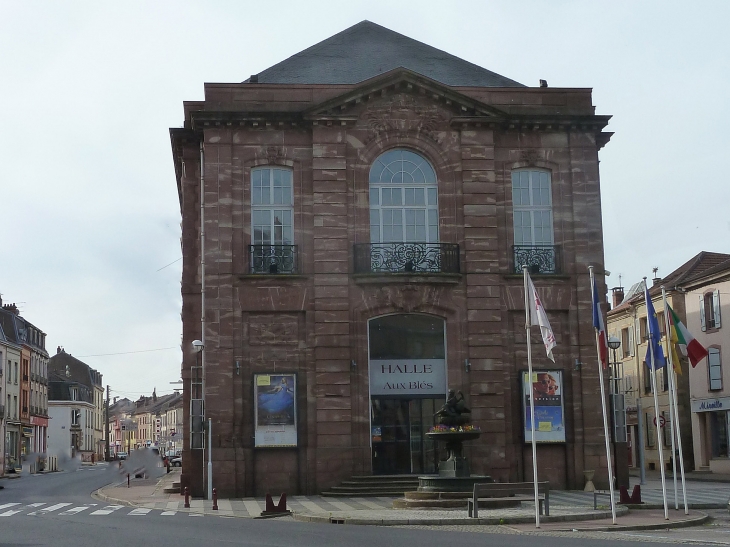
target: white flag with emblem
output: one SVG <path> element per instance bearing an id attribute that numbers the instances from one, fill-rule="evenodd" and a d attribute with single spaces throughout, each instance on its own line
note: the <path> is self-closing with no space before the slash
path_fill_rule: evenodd
<path id="1" fill-rule="evenodd" d="M 530 312 L 530 319 L 531 325 L 538 325 L 540 328 L 547 355 L 550 360 L 555 361 L 552 350 L 556 345 L 555 337 L 551 327 L 545 310 L 539 297 L 531 279 L 528 273 L 527 277 L 529 294 Z"/>

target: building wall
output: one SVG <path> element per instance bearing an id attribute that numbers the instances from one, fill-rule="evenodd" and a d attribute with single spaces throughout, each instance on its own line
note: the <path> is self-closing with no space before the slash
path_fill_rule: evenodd
<path id="1" fill-rule="evenodd" d="M 563 275 L 535 279 L 558 340 L 556 366 L 547 360 L 538 338 L 533 338 L 536 368 L 557 368 L 564 371 L 568 443 L 538 448 L 540 478 L 560 487 L 583 487 L 583 470 L 606 468 L 596 367 L 574 368 L 575 359 L 588 362 L 595 353 L 587 263 L 604 271 L 596 138 L 594 130 L 452 124 L 453 109 L 422 96 L 394 92 L 347 109 L 347 120 L 309 126 L 275 125 L 204 129 L 206 224 L 206 413 L 214 422 L 214 472 L 225 495 L 260 494 L 268 490 L 309 493 L 327 489 L 352 475 L 371 473 L 369 414 L 367 320 L 390 313 L 425 313 L 446 319 L 448 385 L 464 392 L 484 437 L 467 448 L 475 473 L 488 473 L 499 481 L 531 480 L 530 448 L 522 442 L 519 371 L 526 368 L 522 276 L 512 274 L 511 171 L 529 165 L 551 171 L 555 239 L 562 247 Z M 403 146 L 423 154 L 436 169 L 439 181 L 440 242 L 460 244 L 461 273 L 451 279 L 386 276 L 359 279 L 352 275 L 352 248 L 355 243 L 369 242 L 368 171 L 380 152 Z M 250 240 L 250 170 L 258 165 L 288 165 L 294 172 L 295 242 L 299 245 L 301 276 L 248 276 L 247 246 Z M 298 373 L 299 448 L 256 451 L 252 446 L 252 374 L 277 370 Z M 183 227 L 183 347 L 200 337 L 199 216 L 199 144 L 193 141 L 179 150 L 185 168 L 181 176 Z M 206 98 L 221 108 L 246 109 L 246 101 L 264 101 L 265 87 L 228 86 L 238 94 L 234 105 L 222 86 L 206 86 Z M 499 105 L 532 102 L 538 95 L 521 89 L 493 94 Z M 196 361 L 192 352 L 184 356 L 183 378 L 186 382 L 184 408 L 190 403 L 190 368 Z M 392 113 L 391 129 L 373 129 L 371 114 L 384 111 Z M 192 451 L 183 459 L 197 469 L 201 451 Z M 582 109 L 591 116 L 590 93 L 584 94 Z M 313 97 L 319 90 L 301 90 L 301 97 Z M 486 90 L 470 90 L 490 101 Z M 183 482 L 194 478 L 184 469 Z"/>
<path id="2" fill-rule="evenodd" d="M 6 351 L 4 355 L 5 362 L 3 367 L 5 371 L 3 382 L 5 387 L 3 391 L 5 409 L 4 432 L 5 457 L 6 465 L 10 463 L 11 459 L 19 465 L 21 427 L 20 422 L 20 371 L 21 353 L 19 347 L 6 346 Z"/>
<path id="3" fill-rule="evenodd" d="M 727 448 L 728 414 L 730 407 L 730 355 L 725 355 L 723 350 L 730 347 L 730 326 L 722 320 L 730 321 L 730 280 L 707 283 L 688 291 L 686 295 L 687 317 L 687 328 L 698 341 L 706 348 L 720 348 L 722 383 L 721 389 L 710 389 L 708 359 L 704 359 L 689 371 L 689 376 L 692 405 L 692 427 L 694 446 L 694 455 L 696 468 L 721 473 L 730 473 L 730 459 Z M 700 317 L 700 301 L 707 292 L 719 291 L 721 317 L 721 328 L 708 328 L 703 332 Z M 725 427 L 725 447 L 724 451 L 718 446 L 713 447 L 713 437 L 717 443 L 717 429 L 723 423 Z"/>

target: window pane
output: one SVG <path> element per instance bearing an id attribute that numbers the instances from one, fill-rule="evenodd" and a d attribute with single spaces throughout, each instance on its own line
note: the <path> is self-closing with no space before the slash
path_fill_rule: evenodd
<path id="1" fill-rule="evenodd" d="M 383 188 L 382 191 L 382 205 L 386 206 L 394 204 L 392 202 L 392 189 L 388 188 Z"/>
<path id="2" fill-rule="evenodd" d="M 413 188 L 406 188 L 405 191 L 405 205 L 415 205 L 415 201 L 414 190 Z"/>
<path id="3" fill-rule="evenodd" d="M 371 243 L 379 243 L 381 242 L 380 231 L 380 226 L 376 224 L 371 224 Z"/>
<path id="4" fill-rule="evenodd" d="M 417 188 L 415 189 L 414 190 L 414 201 L 416 205 L 425 205 L 425 193 L 423 188 Z"/>
<path id="5" fill-rule="evenodd" d="M 395 188 L 393 189 L 392 190 L 392 204 L 395 205 L 402 205 L 403 201 L 402 200 L 402 189 L 400 188 Z"/>
<path id="6" fill-rule="evenodd" d="M 434 207 L 437 203 L 437 189 L 435 188 L 428 188 L 427 192 L 428 200 L 428 204 Z"/>
<path id="7" fill-rule="evenodd" d="M 370 215 L 370 225 L 374 224 L 379 225 L 380 223 L 380 212 L 377 210 L 372 210 L 371 208 Z"/>
<path id="8" fill-rule="evenodd" d="M 379 197 L 379 193 L 380 193 L 379 189 L 375 188 L 371 188 L 370 191 L 370 204 L 371 206 L 375 205 L 379 205 L 380 202 Z"/>

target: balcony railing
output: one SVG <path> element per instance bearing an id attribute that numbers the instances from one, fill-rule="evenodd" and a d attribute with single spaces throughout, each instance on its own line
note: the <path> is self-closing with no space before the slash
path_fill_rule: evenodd
<path id="1" fill-rule="evenodd" d="M 255 274 L 295 274 L 298 270 L 298 254 L 296 245 L 249 245 L 250 267 L 250 273 Z"/>
<path id="2" fill-rule="evenodd" d="M 388 243 L 354 244 L 354 273 L 410 273 L 419 274 L 442 273 L 459 273 L 459 248 L 458 244 L 442 243 Z"/>
<path id="3" fill-rule="evenodd" d="M 560 247 L 553 245 L 543 245 L 535 246 L 515 245 L 513 248 L 513 271 L 516 273 L 522 273 L 524 265 L 527 265 L 531 274 L 557 274 L 561 273 L 561 265 Z"/>

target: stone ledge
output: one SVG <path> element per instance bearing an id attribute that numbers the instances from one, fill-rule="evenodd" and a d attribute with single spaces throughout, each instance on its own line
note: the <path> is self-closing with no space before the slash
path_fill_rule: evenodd
<path id="1" fill-rule="evenodd" d="M 362 273 L 351 275 L 356 284 L 428 284 L 455 285 L 461 282 L 463 274 L 451 274 L 447 273 L 435 274 L 385 273 Z"/>

